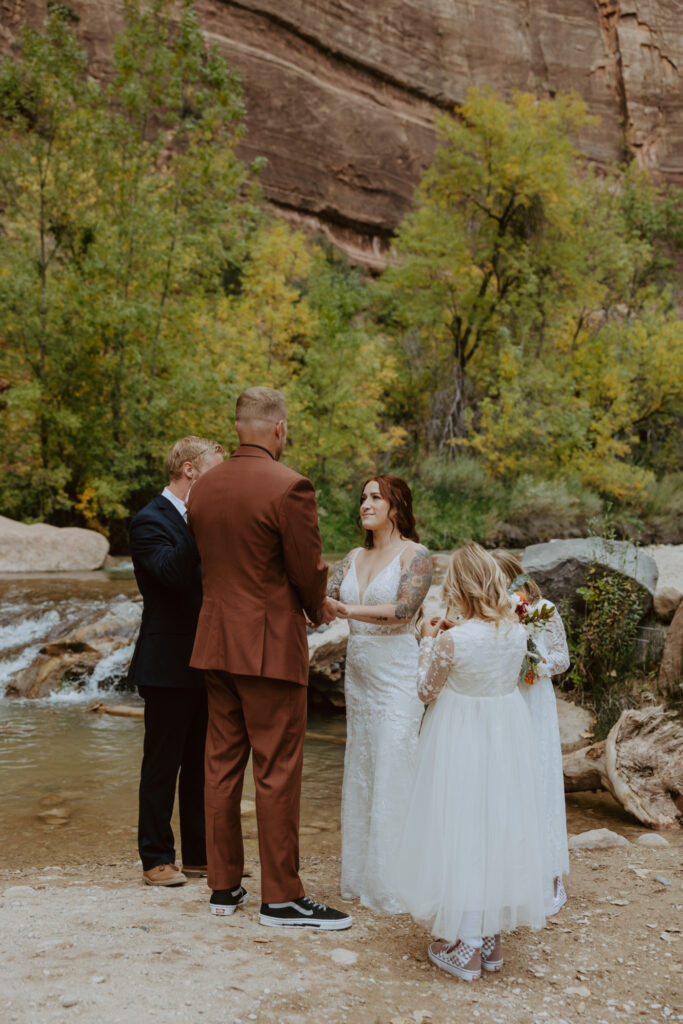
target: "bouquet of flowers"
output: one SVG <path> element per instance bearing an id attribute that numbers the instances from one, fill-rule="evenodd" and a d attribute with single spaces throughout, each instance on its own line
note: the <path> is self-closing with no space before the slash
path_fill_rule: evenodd
<path id="1" fill-rule="evenodd" d="M 532 635 L 533 628 L 541 628 L 555 613 L 555 609 L 547 605 L 541 605 L 532 612 L 528 611 L 528 603 L 525 599 L 523 592 L 518 590 L 528 581 L 529 576 L 525 574 L 517 577 L 513 580 L 508 589 L 510 594 L 515 594 L 519 598 L 515 611 L 520 621 L 527 629 L 527 651 L 524 658 L 520 675 L 524 682 L 530 685 L 536 682 L 540 675 L 540 665 L 546 660 L 540 653 Z"/>

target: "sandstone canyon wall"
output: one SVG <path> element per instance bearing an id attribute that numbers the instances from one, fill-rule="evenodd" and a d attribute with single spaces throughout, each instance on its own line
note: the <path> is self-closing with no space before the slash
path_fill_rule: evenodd
<path id="1" fill-rule="evenodd" d="M 265 156 L 269 162 L 262 178 L 266 198 L 289 218 L 323 230 L 355 260 L 379 267 L 387 238 L 409 206 L 418 177 L 431 158 L 434 146 L 433 117 L 462 101 L 469 86 L 489 85 L 505 97 L 518 89 L 543 94 L 572 89 L 582 95 L 600 124 L 587 129 L 580 141 L 587 156 L 600 163 L 634 157 L 654 174 L 671 181 L 683 181 L 683 3 L 679 0 L 252 0 L 195 0 L 207 39 L 217 45 L 242 78 L 248 117 L 243 157 Z M 79 17 L 78 32 L 91 53 L 94 74 L 106 74 L 111 41 L 121 21 L 117 0 L 69 0 Z M 0 47 L 7 48 L 25 23 L 39 23 L 47 5 L 39 0 L 0 0 Z"/>

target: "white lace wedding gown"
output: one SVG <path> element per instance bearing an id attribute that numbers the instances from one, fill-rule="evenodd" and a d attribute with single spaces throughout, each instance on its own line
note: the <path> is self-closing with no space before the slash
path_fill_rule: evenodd
<path id="1" fill-rule="evenodd" d="M 517 686 L 526 646 L 525 630 L 519 623 L 492 623 L 473 618 L 421 643 L 418 675 L 421 697 L 437 699 L 427 709 L 420 736 L 414 780 L 408 800 L 404 833 L 397 855 L 396 878 L 401 896 L 412 916 L 437 936 L 452 942 L 462 935 L 485 936 L 524 925 L 540 928 L 544 923 L 542 848 L 538 807 L 538 766 L 529 712 Z"/>
<path id="2" fill-rule="evenodd" d="M 565 671 L 570 663 L 565 631 L 560 614 L 556 612 L 541 628 L 527 627 L 540 653 L 546 660 L 540 667 L 541 675 L 531 686 L 521 681 L 520 690 L 528 706 L 535 735 L 538 760 L 538 771 L 541 787 L 541 802 L 540 806 L 543 847 L 544 885 L 546 912 L 551 913 L 554 889 L 553 880 L 569 873 L 563 767 L 556 699 L 551 677 Z M 551 602 L 542 599 L 528 608 L 530 613 L 543 604 L 555 608 Z"/>
<path id="3" fill-rule="evenodd" d="M 413 778 L 419 726 L 424 710 L 416 691 L 418 649 L 412 625 L 377 625 L 351 620 L 345 675 L 347 736 L 342 794 L 342 856 L 341 889 L 344 897 L 359 897 L 362 905 L 388 913 L 404 913 L 405 907 L 397 895 L 393 877 L 393 867 L 398 842 L 403 830 L 406 796 Z M 397 599 L 401 571 L 400 554 L 368 584 L 361 603 L 354 559 L 340 587 L 340 599 L 346 603 L 367 605 L 394 604 Z"/>

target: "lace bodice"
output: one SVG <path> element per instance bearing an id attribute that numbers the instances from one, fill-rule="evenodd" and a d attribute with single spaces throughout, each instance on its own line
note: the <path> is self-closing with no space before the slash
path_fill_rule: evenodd
<path id="1" fill-rule="evenodd" d="M 397 600 L 401 574 L 401 557 L 400 553 L 372 579 L 366 588 L 361 602 L 360 591 L 355 564 L 358 552 L 356 552 L 340 587 L 340 598 L 344 603 L 368 605 L 395 604 Z M 376 623 L 368 623 L 350 619 L 349 624 L 350 636 L 367 635 L 394 635 L 411 632 L 412 622 L 388 625 Z"/>
<path id="2" fill-rule="evenodd" d="M 512 622 L 491 623 L 478 619 L 469 619 L 440 634 L 435 638 L 424 638 L 420 646 L 418 669 L 418 695 L 425 704 L 433 702 L 445 686 L 464 695 L 476 697 L 499 697 L 514 691 L 518 683 L 519 675 L 526 648 L 526 634 L 523 625 Z"/>
<path id="3" fill-rule="evenodd" d="M 540 653 L 545 659 L 545 663 L 542 663 L 539 670 L 541 675 L 554 676 L 564 672 L 570 667 L 570 660 L 565 631 L 559 612 L 551 602 L 546 599 L 542 599 L 530 606 L 529 611 L 531 612 L 544 605 L 555 609 L 555 614 L 540 627 L 527 627 Z"/>

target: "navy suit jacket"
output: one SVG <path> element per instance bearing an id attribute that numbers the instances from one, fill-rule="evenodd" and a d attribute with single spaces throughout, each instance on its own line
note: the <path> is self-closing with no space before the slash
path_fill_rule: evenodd
<path id="1" fill-rule="evenodd" d="M 201 567 L 198 550 L 182 516 L 169 500 L 159 494 L 135 516 L 130 526 L 130 548 L 136 579 L 143 598 L 143 612 L 140 630 L 128 675 L 130 686 L 198 687 L 204 686 L 203 672 L 189 666 L 202 599 Z"/>

